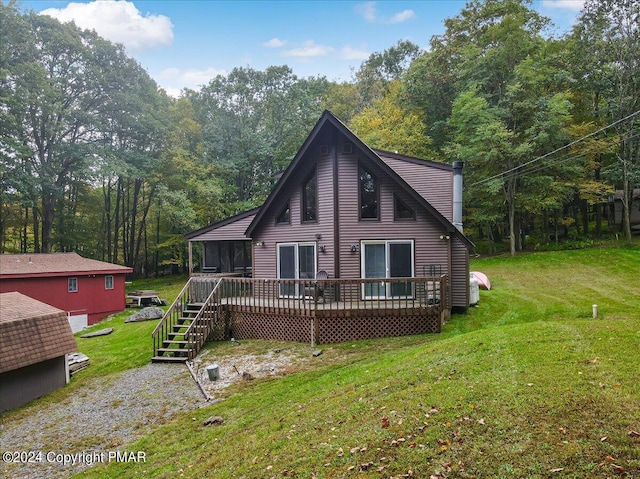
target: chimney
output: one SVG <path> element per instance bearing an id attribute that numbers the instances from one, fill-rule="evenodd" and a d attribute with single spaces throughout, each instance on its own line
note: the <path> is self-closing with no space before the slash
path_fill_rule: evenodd
<path id="1" fill-rule="evenodd" d="M 453 164 L 453 224 L 461 233 L 463 232 L 462 215 L 463 180 L 462 171 L 464 163 L 460 161 L 455 161 Z"/>

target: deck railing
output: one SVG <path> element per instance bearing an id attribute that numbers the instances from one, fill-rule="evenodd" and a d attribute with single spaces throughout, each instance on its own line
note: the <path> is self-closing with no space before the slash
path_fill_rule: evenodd
<path id="1" fill-rule="evenodd" d="M 312 316 L 318 311 L 329 311 L 337 313 L 358 310 L 371 310 L 374 315 L 376 310 L 395 310 L 400 314 L 418 309 L 430 308 L 441 311 L 448 308 L 447 299 L 447 275 L 428 277 L 370 279 L 328 279 L 324 280 L 306 279 L 298 279 L 224 278 L 220 294 L 226 304 L 231 305 L 237 310 L 254 311 L 258 310 L 269 313 L 279 313 L 295 311 L 304 316 Z"/>

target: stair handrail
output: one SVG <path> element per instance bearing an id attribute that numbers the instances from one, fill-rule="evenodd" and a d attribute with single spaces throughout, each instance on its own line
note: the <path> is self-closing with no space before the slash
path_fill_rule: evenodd
<path id="1" fill-rule="evenodd" d="M 193 278 L 189 278 L 189 279 L 167 311 L 165 313 L 161 320 L 156 327 L 152 333 L 152 337 L 155 337 L 157 333 L 162 327 L 167 320 L 171 312 L 176 309 L 179 304 L 180 304 L 179 300 L 185 293 L 188 289 Z"/>
<path id="2" fill-rule="evenodd" d="M 224 281 L 224 278 L 219 278 L 200 309 L 185 332 L 185 340 L 188 341 L 188 360 L 192 361 L 199 350 L 206 340 L 211 330 L 211 323 L 217 318 L 219 313 L 218 308 L 214 308 L 214 316 L 211 318 L 207 318 L 206 322 L 204 323 L 206 330 L 202 335 L 196 337 L 195 342 L 192 338 L 195 328 L 201 327 L 202 317 L 205 311 L 208 311 L 213 302 L 214 297 L 217 296 L 218 290 Z"/>
<path id="3" fill-rule="evenodd" d="M 167 311 L 165 313 L 160 321 L 152 333 L 153 345 L 153 355 L 155 356 L 163 341 L 168 335 L 168 333 L 181 315 L 184 304 L 186 304 L 185 297 L 188 296 L 188 292 L 191 284 L 192 278 L 189 279 Z"/>

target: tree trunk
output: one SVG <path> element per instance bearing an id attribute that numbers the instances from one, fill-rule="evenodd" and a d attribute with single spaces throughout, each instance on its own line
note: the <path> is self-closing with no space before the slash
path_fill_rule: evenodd
<path id="1" fill-rule="evenodd" d="M 155 278 L 159 277 L 159 251 L 158 246 L 160 242 L 160 211 L 161 209 L 159 204 L 158 206 L 158 211 L 156 221 L 155 243 L 154 260 L 154 264 Z"/>
<path id="2" fill-rule="evenodd" d="M 112 259 L 109 261 L 116 264 L 118 259 L 119 236 L 120 214 L 120 204 L 122 200 L 121 187 L 122 180 L 121 177 L 118 177 L 116 188 L 116 202 L 114 210 L 115 213 L 113 229 L 113 242 Z"/>
<path id="3" fill-rule="evenodd" d="M 42 244 L 41 251 L 44 253 L 50 253 L 52 245 L 51 243 L 55 209 L 55 201 L 53 193 L 47 187 L 43 188 L 42 201 Z"/>
<path id="4" fill-rule="evenodd" d="M 596 204 L 595 207 L 595 214 L 596 212 L 595 218 L 596 222 L 595 229 L 595 234 L 596 238 L 600 238 L 602 230 L 602 211 L 603 205 L 601 204 Z"/>
<path id="5" fill-rule="evenodd" d="M 632 246 L 632 240 L 630 218 L 630 207 L 632 195 L 629 184 L 628 177 L 625 173 L 623 183 L 622 199 L 623 207 L 623 213 L 622 217 L 623 221 L 623 229 L 625 236 L 627 245 Z"/>
<path id="6" fill-rule="evenodd" d="M 589 230 L 589 215 L 588 213 L 589 209 L 587 201 L 583 199 L 583 200 L 580 201 L 580 207 L 581 211 L 582 221 L 583 236 L 587 237 Z"/>
<path id="7" fill-rule="evenodd" d="M 514 256 L 516 252 L 515 224 L 515 206 L 512 200 L 507 203 L 508 207 L 509 228 L 510 244 L 510 252 L 511 256 Z"/>
<path id="8" fill-rule="evenodd" d="M 39 222 L 39 216 L 37 208 L 33 207 L 32 209 L 33 213 L 33 218 L 34 240 L 34 253 L 41 253 L 40 245 Z"/>
<path id="9" fill-rule="evenodd" d="M 131 201 L 131 208 L 129 212 L 130 217 L 129 228 L 129 239 L 127 265 L 134 268 L 134 272 L 139 272 L 139 265 L 137 265 L 136 250 L 136 241 L 135 241 L 137 213 L 137 208 L 142 184 L 142 180 L 137 177 L 134 181 L 133 197 Z"/>

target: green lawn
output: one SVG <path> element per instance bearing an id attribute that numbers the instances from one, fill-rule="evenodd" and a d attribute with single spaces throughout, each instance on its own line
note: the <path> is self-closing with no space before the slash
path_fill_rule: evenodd
<path id="1" fill-rule="evenodd" d="M 392 477 L 449 478 L 503 477 L 570 478 L 640 477 L 640 342 L 640 248 L 605 247 L 596 249 L 526 254 L 473 260 L 472 269 L 486 272 L 492 281 L 493 291 L 481 291 L 480 305 L 464 314 L 454 314 L 441 334 L 382 339 L 321 346 L 326 352 L 317 359 L 318 367 L 277 379 L 245 382 L 227 391 L 224 402 L 178 415 L 143 438 L 120 449 L 146 452 L 146 463 L 98 465 L 77 477 L 111 478 L 156 477 L 268 478 L 272 477 L 327 478 L 388 478 Z M 40 401 L 63 401 L 65 396 L 93 377 L 117 378 L 119 371 L 148 363 L 151 353 L 150 333 L 157 322 L 123 324 L 124 313 L 98 327 L 114 326 L 113 335 L 79 342 L 80 349 L 92 358 L 92 366 L 78 374 L 68 387 L 7 415 L 6 419 L 36 412 Z M 222 426 L 201 426 L 202 421 L 213 414 L 225 419 Z M 269 349 L 267 342 L 242 342 L 250 349 Z M 213 344 L 209 355 L 229 350 L 229 344 Z M 151 281 L 143 287 L 160 290 L 163 298 L 174 299 Z M 598 304 L 600 317 L 592 320 L 592 304 Z M 181 282 L 166 287 L 179 290 Z"/>

